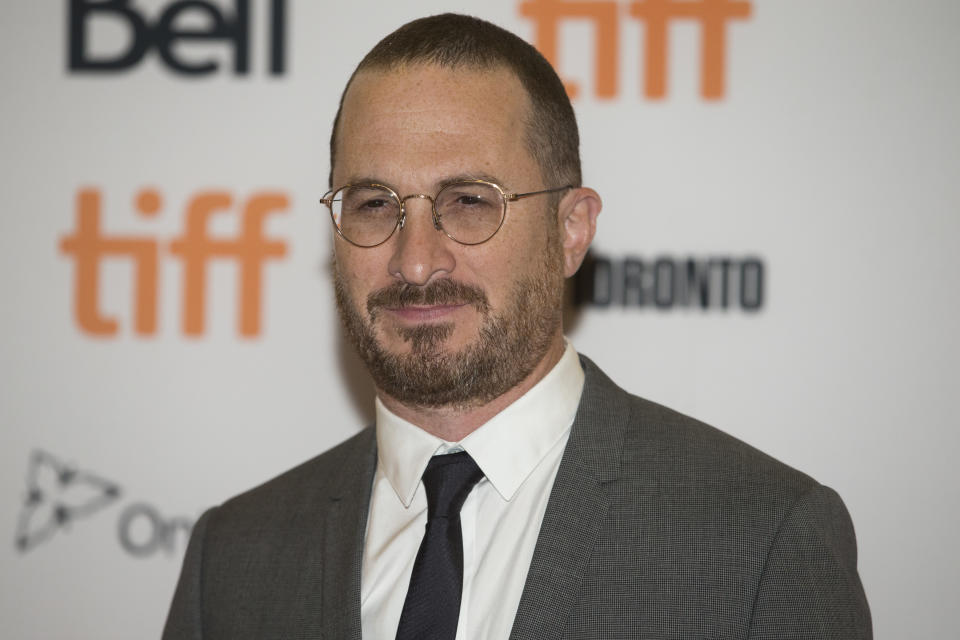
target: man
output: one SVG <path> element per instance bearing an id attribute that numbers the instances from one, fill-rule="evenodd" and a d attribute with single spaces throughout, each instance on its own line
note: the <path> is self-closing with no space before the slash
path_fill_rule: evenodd
<path id="1" fill-rule="evenodd" d="M 829 488 L 710 427 L 624 392 L 564 340 L 561 323 L 563 280 L 576 272 L 594 235 L 601 198 L 581 185 L 576 121 L 561 83 L 547 62 L 527 43 L 487 22 L 446 14 L 409 23 L 380 42 L 361 63 L 345 89 L 331 139 L 331 192 L 324 198 L 335 223 L 334 265 L 336 298 L 345 328 L 371 373 L 377 389 L 377 424 L 317 458 L 204 514 L 194 529 L 164 637 L 179 638 L 870 638 L 872 622 L 857 572 L 853 527 L 839 497 Z"/>

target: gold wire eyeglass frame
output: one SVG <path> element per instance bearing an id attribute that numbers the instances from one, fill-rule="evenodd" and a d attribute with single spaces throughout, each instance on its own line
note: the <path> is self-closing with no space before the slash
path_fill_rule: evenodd
<path id="1" fill-rule="evenodd" d="M 498 184 L 489 181 L 479 180 L 463 180 L 443 186 L 433 197 L 427 194 L 410 194 L 402 197 L 389 186 L 376 183 L 349 184 L 327 192 L 319 201 L 328 208 L 333 223 L 338 235 L 349 243 L 362 248 L 373 248 L 386 242 L 400 229 L 404 227 L 406 216 L 405 205 L 407 200 L 414 198 L 427 200 L 431 202 L 432 218 L 435 229 L 442 232 L 449 238 L 457 243 L 469 246 L 479 245 L 490 240 L 501 228 L 506 217 L 507 203 L 533 196 L 557 192 L 575 188 L 571 185 L 523 193 L 508 193 Z M 476 242 L 464 242 L 454 237 L 442 226 L 441 219 L 436 207 L 436 200 L 440 193 L 446 189 L 463 184 L 480 184 L 492 187 L 501 195 L 502 209 L 499 224 L 487 238 Z M 373 187 L 382 189 L 390 193 L 399 206 L 396 224 L 388 235 L 382 240 L 374 244 L 366 245 L 357 243 L 344 235 L 336 219 L 333 208 L 335 194 L 352 187 Z"/>

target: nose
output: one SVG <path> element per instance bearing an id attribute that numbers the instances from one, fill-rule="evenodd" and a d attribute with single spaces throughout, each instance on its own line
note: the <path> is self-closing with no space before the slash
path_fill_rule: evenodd
<path id="1" fill-rule="evenodd" d="M 437 278 L 444 277 L 453 271 L 456 262 L 450 246 L 453 242 L 440 230 L 435 227 L 433 218 L 432 205 L 429 198 L 415 198 L 405 199 L 405 219 L 403 227 L 397 230 L 393 244 L 393 250 L 388 266 L 390 274 L 406 283 L 418 286 L 422 286 Z"/>

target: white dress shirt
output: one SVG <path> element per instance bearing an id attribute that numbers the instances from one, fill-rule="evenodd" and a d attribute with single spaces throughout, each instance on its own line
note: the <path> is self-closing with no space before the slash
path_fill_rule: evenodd
<path id="1" fill-rule="evenodd" d="M 366 640 L 390 640 L 394 639 L 415 560 L 424 532 L 427 518 L 427 503 L 421 477 L 431 456 L 467 450 L 485 476 L 470 493 L 461 510 L 464 559 L 464 581 L 456 640 L 507 639 L 515 616 L 549 496 L 582 394 L 584 375 L 574 348 L 568 343 L 564 354 L 555 367 L 522 397 L 458 443 L 447 442 L 394 415 L 377 399 L 376 404 L 376 426 L 378 462 L 372 493 L 364 548 L 361 587 L 362 636 Z"/>

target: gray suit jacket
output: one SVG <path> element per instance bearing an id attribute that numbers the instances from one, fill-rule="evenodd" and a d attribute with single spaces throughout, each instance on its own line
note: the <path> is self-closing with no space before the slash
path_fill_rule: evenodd
<path id="1" fill-rule="evenodd" d="M 511 640 L 590 639 L 846 639 L 872 638 L 869 610 L 857 572 L 855 539 L 850 518 L 836 492 L 720 431 L 622 391 L 591 362 L 582 357 L 586 378 L 584 393 L 553 488 L 511 634 Z M 360 586 L 362 547 L 376 457 L 374 432 L 368 429 L 326 453 L 206 513 L 195 525 L 163 637 L 167 640 L 360 639 Z"/>

